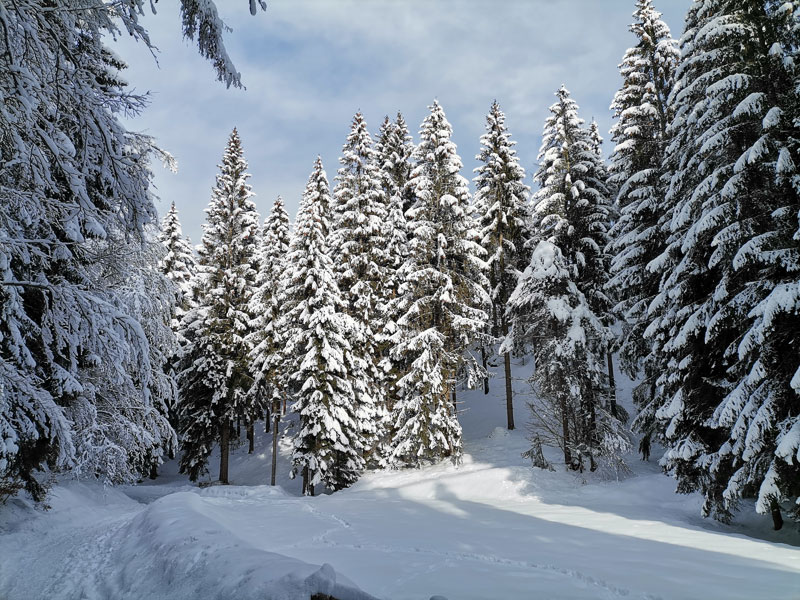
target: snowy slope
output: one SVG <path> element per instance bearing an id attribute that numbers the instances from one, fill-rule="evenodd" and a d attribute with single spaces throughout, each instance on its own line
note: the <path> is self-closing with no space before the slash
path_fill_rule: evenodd
<path id="1" fill-rule="evenodd" d="M 661 474 L 655 462 L 643 463 L 631 457 L 633 475 L 619 482 L 565 473 L 562 467 L 552 472 L 531 469 L 520 454 L 526 447 L 524 428 L 509 434 L 503 428 L 502 380 L 492 381 L 492 394 L 461 392 L 466 457 L 459 468 L 445 462 L 419 471 L 369 473 L 349 490 L 315 498 L 297 497 L 297 482 L 280 478 L 281 488 L 257 485 L 268 478 L 268 436 L 259 438 L 266 452 L 249 456 L 241 449 L 233 456 L 232 479 L 238 486 L 197 488 L 166 468 L 164 477 L 145 485 L 107 490 L 88 484 L 71 483 L 57 487 L 50 512 L 33 511 L 18 499 L 0 510 L 0 598 L 12 600 L 102 598 L 309 598 L 312 588 L 343 598 L 367 598 L 344 575 L 377 598 L 425 600 L 438 593 L 452 600 L 536 598 L 573 599 L 797 599 L 800 594 L 800 536 L 790 523 L 782 532 L 770 532 L 768 519 L 749 516 L 728 527 L 699 517 L 699 497 L 674 495 L 674 482 Z M 526 422 L 522 395 L 516 410 L 518 423 Z"/>

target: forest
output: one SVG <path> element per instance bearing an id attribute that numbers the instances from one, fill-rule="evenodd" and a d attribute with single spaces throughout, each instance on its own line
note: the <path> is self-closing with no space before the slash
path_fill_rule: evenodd
<path id="1" fill-rule="evenodd" d="M 526 174 L 499 102 L 489 105 L 483 137 L 475 141 L 479 166 L 469 182 L 442 104 L 434 99 L 415 139 L 402 114 L 389 117 L 370 133 L 362 113 L 355 113 L 332 180 L 317 156 L 293 223 L 280 196 L 264 221 L 255 208 L 245 152 L 248 131 L 233 130 L 224 148 L 198 248 L 184 239 L 175 205 L 160 219 L 153 200 L 151 161 L 172 161 L 152 137 L 126 129 L 119 115 L 142 111 L 147 103 L 121 78 L 126 64 L 105 42 L 122 31 L 148 45 L 144 1 L 18 1 L 0 6 L 0 499 L 23 494 L 42 502 L 62 475 L 120 485 L 157 477 L 162 464 L 175 457 L 192 482 L 212 471 L 221 484 L 229 484 L 229 449 L 246 445 L 255 453 L 256 431 L 290 431 L 292 475 L 302 479 L 302 494 L 334 493 L 351 486 L 370 470 L 415 470 L 449 460 L 458 465 L 463 454 L 459 408 L 462 389 L 488 389 L 490 364 L 503 370 L 490 384 L 504 389 L 507 431 L 529 426 L 527 455 L 536 469 L 610 473 L 624 478 L 636 449 L 653 455 L 681 493 L 702 495 L 702 514 L 728 523 L 742 506 L 770 517 L 775 530 L 800 517 L 800 384 L 800 75 L 800 4 L 795 0 L 698 0 L 691 4 L 680 39 L 674 37 L 651 0 L 636 0 L 631 45 L 618 68 L 622 83 L 611 101 L 614 123 L 608 157 L 596 122 L 587 122 L 566 86 L 554 91 L 536 163 Z M 227 87 L 242 85 L 223 43 L 224 28 L 211 1 L 181 0 L 182 29 Z M 512 383 L 517 359 L 531 360 L 530 397 L 516 398 Z M 621 398 L 614 377 L 620 370 L 636 382 L 631 398 Z M 250 0 L 253 15 L 268 7 Z M 219 466 L 208 463 L 217 448 Z"/>

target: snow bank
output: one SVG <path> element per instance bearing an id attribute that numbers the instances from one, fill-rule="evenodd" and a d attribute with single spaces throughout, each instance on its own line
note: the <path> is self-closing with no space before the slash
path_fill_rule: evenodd
<path id="1" fill-rule="evenodd" d="M 112 563 L 120 566 L 112 581 L 108 582 L 110 596 L 117 598 L 224 599 L 251 600 L 309 600 L 312 594 L 325 594 L 341 600 L 367 600 L 374 599 L 326 564 L 321 566 L 309 564 L 293 558 L 255 548 L 215 521 L 203 496 L 189 492 L 178 492 L 153 502 L 119 531 L 118 538 L 122 541 L 113 550 Z"/>

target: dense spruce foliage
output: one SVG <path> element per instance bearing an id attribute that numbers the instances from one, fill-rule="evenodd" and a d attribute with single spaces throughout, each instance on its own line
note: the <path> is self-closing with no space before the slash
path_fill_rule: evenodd
<path id="1" fill-rule="evenodd" d="M 565 85 L 559 89 L 546 119 L 531 192 L 500 106 L 493 102 L 479 141 L 472 197 L 449 123 L 438 100 L 433 102 L 414 143 L 402 114 L 384 120 L 373 138 L 361 113 L 355 115 L 343 146 L 333 190 L 318 157 L 293 226 L 279 197 L 262 228 L 254 201 L 239 133 L 233 129 L 216 176 L 201 245 L 195 252 L 183 236 L 174 201 L 157 230 L 149 160 L 172 160 L 146 136 L 126 131 L 116 115 L 138 113 L 145 104 L 119 77 L 126 65 L 103 42 L 123 30 L 149 46 L 142 0 L 119 3 L 20 0 L 0 7 L 0 156 L 0 498 L 24 488 L 37 501 L 45 495 L 45 470 L 123 483 L 151 475 L 181 445 L 180 468 L 194 481 L 205 473 L 212 450 L 220 448 L 220 482 L 228 483 L 227 456 L 244 429 L 254 452 L 254 424 L 282 404 L 289 407 L 282 426 L 292 445 L 292 469 L 304 479 L 304 493 L 350 487 L 368 467 L 411 468 L 462 455 L 457 386 L 489 385 L 485 368 L 496 352 L 504 361 L 506 409 L 497 421 L 515 429 L 511 354 L 534 359 L 527 404 L 534 464 L 548 468 L 541 444 L 560 447 L 566 469 L 624 471 L 635 434 L 664 448 L 660 463 L 682 492 L 703 494 L 703 514 L 729 521 L 745 499 L 780 528 L 785 515 L 800 520 L 800 220 L 800 65 L 800 0 L 695 0 L 678 43 L 651 0 L 635 0 L 631 43 L 619 66 L 621 84 L 611 103 L 613 149 L 607 164 L 598 123 L 586 125 Z M 181 0 L 182 28 L 227 86 L 242 87 L 241 78 L 225 51 L 222 23 L 212 1 Z M 614 384 L 614 355 L 635 383 L 632 398 L 620 398 Z M 623 402 L 637 411 L 630 423 Z"/>

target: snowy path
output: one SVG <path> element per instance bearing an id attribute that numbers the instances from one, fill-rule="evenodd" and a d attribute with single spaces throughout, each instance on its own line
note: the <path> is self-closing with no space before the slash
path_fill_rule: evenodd
<path id="1" fill-rule="evenodd" d="M 623 482 L 582 484 L 569 474 L 534 472 L 515 458 L 524 439 L 500 432 L 467 448 L 471 453 L 459 469 L 443 464 L 419 472 L 371 473 L 350 490 L 331 496 L 300 498 L 262 485 L 180 489 L 148 504 L 136 503 L 116 489 L 87 506 L 93 488 L 75 485 L 59 489 L 52 512 L 31 518 L 0 537 L 0 597 L 10 599 L 191 598 L 260 597 L 236 592 L 270 552 L 320 565 L 327 562 L 378 598 L 426 600 L 435 593 L 457 600 L 501 598 L 617 599 L 791 599 L 800 596 L 800 548 L 730 533 L 731 529 L 692 517 L 697 499 L 670 495 L 670 481 L 645 465 L 637 476 Z"/>
<path id="2" fill-rule="evenodd" d="M 369 473 L 352 488 L 327 497 L 298 498 L 298 482 L 281 477 L 279 489 L 256 484 L 267 480 L 269 455 L 235 452 L 232 461 L 232 478 L 236 486 L 200 488 L 190 485 L 168 465 L 161 478 L 145 485 L 105 490 L 93 484 L 70 483 L 56 487 L 50 512 L 33 511 L 19 499 L 0 509 L 0 600 L 225 600 L 308 599 L 309 589 L 337 589 L 340 597 L 365 598 L 343 575 L 373 596 L 385 600 L 426 600 L 438 593 L 452 600 L 620 600 L 797 600 L 800 596 L 800 534 L 790 521 L 782 532 L 770 532 L 768 518 L 755 516 L 748 506 L 734 525 L 727 526 L 699 517 L 700 497 L 674 495 L 674 482 L 660 474 L 657 464 L 630 459 L 635 474 L 619 483 L 557 471 L 533 470 L 520 454 L 526 447 L 524 431 L 506 432 L 496 426 L 504 413 L 500 399 L 466 392 L 461 420 L 465 430 L 465 459 L 458 469 L 447 463 L 416 471 Z M 286 474 L 288 448 L 284 441 L 281 472 Z M 268 438 L 261 438 L 258 445 L 268 448 Z M 521 385 L 518 408 L 524 398 Z"/>

